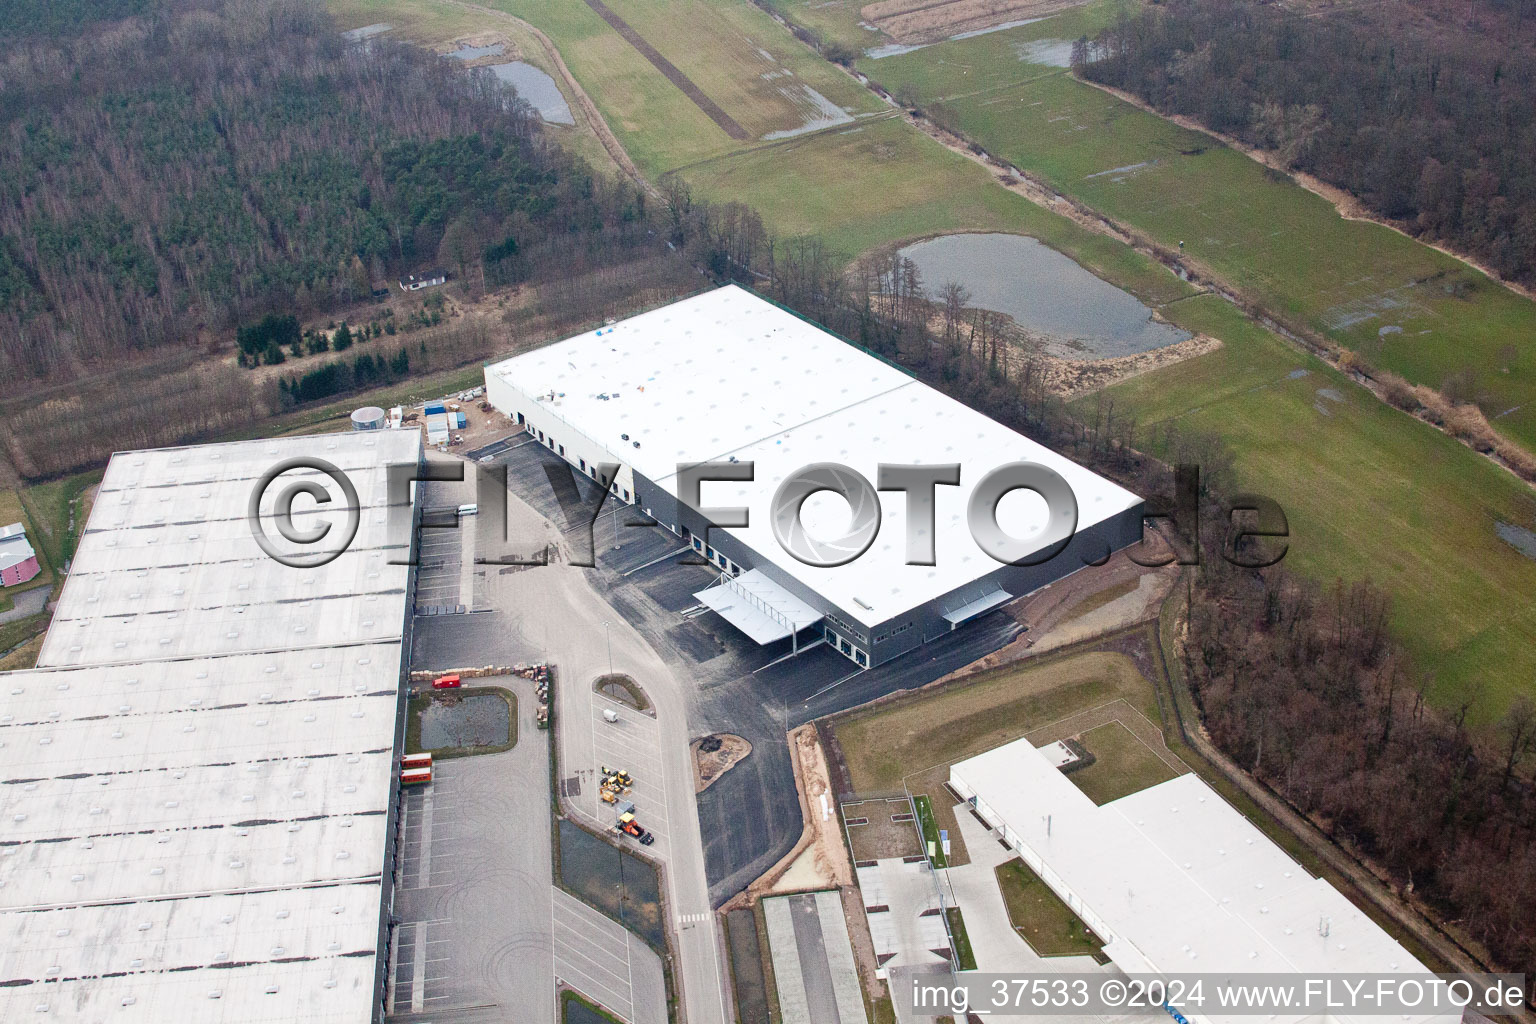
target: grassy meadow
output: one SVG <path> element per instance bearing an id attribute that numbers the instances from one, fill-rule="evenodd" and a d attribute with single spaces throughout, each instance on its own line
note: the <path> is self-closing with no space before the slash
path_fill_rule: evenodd
<path id="1" fill-rule="evenodd" d="M 1074 38 L 1086 13 L 1072 12 L 1073 21 L 1056 26 L 1053 19 L 998 33 L 934 45 L 908 54 L 859 62 L 859 68 L 890 90 L 906 87 L 990 151 L 1169 248 L 1184 244 L 1185 258 L 1288 323 L 1319 332 L 1415 382 L 1439 387 L 1451 376 L 1470 372 L 1481 407 L 1501 430 L 1530 449 L 1536 444 L 1536 348 L 1514 342 L 1536 336 L 1536 305 L 1451 257 L 1378 224 L 1343 219 L 1329 202 L 1202 133 L 1185 129 L 1072 78 L 1065 70 L 1024 60 L 1028 43 L 1044 38 Z"/>
<path id="2" fill-rule="evenodd" d="M 850 258 L 886 244 L 952 231 L 1004 231 L 1028 234 L 1072 257 L 1086 268 L 1154 305 L 1193 294 L 1195 290 L 1155 262 L 1118 242 L 1088 230 L 996 185 L 986 169 L 948 150 L 893 115 L 737 153 L 678 171 L 698 195 L 715 201 L 737 200 L 757 208 L 770 228 L 783 235 L 817 234 L 833 249 Z"/>
<path id="3" fill-rule="evenodd" d="M 1443 705 L 1454 706 L 1465 693 L 1479 696 L 1475 718 L 1494 719 L 1518 693 L 1532 693 L 1536 670 L 1536 562 L 1522 557 L 1495 533 L 1498 522 L 1536 525 L 1536 496 L 1514 477 L 1441 433 L 1388 407 L 1320 360 L 1308 357 L 1216 296 L 1201 296 L 1163 308 L 1164 315 L 1179 326 L 1223 338 L 1223 349 L 1122 382 L 1104 394 L 1146 429 L 1172 422 L 1181 430 L 1218 434 L 1231 445 L 1241 484 L 1276 499 L 1287 512 L 1291 537 L 1286 565 L 1317 580 L 1371 578 L 1392 595 L 1397 635 L 1430 675 L 1430 695 Z"/>

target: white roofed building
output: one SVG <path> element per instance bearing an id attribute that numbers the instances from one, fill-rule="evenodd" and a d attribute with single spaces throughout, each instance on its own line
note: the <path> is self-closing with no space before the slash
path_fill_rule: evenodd
<path id="1" fill-rule="evenodd" d="M 486 367 L 487 397 L 493 405 L 567 462 L 684 538 L 721 571 L 720 596 L 701 591 L 701 600 L 762 644 L 818 627 L 834 647 L 862 666 L 882 663 L 1022 594 L 1030 592 L 1141 538 L 1141 498 L 920 382 L 902 369 L 739 287 L 727 286 Z M 783 479 L 816 462 L 845 465 L 875 484 L 881 464 L 960 465 L 960 485 L 935 488 L 934 565 L 907 565 L 907 498 L 900 490 L 879 492 L 879 532 L 868 550 L 843 566 L 819 567 L 800 561 L 779 544 L 769 515 L 774 494 Z M 1035 567 L 1003 564 L 981 550 L 966 524 L 967 499 L 978 480 L 1004 464 L 1023 461 L 1045 465 L 1067 480 L 1078 505 L 1076 536 L 1060 555 Z M 699 462 L 753 463 L 753 481 L 703 483 L 699 498 L 703 508 L 747 507 L 748 526 L 708 529 L 704 515 L 680 500 L 679 465 Z M 1046 503 L 1027 491 L 1013 491 L 997 507 L 998 521 L 1013 538 L 1043 532 Z M 848 503 L 819 493 L 804 502 L 803 523 L 817 537 L 836 537 L 848 528 Z M 610 479 L 600 473 L 603 465 L 617 466 Z"/>
<path id="2" fill-rule="evenodd" d="M 1104 952 L 1126 974 L 1239 975 L 1277 973 L 1319 977 L 1336 974 L 1427 975 L 1430 970 L 1324 879 L 1313 877 L 1196 775 L 1188 773 L 1097 807 L 1057 766 L 1049 750 L 1020 739 L 951 766 L 950 785 L 1105 943 Z M 1321 1024 L 1321 1014 L 1265 1014 L 1263 1019 L 1291 1024 Z M 1460 1013 L 1392 1016 L 1419 1024 L 1454 1024 Z M 1180 1008 L 1191 1021 L 1253 1020 L 1240 1014 L 1198 1013 Z M 1340 1012 L 1326 1015 L 1331 1024 L 1382 1019 Z"/>
<path id="3" fill-rule="evenodd" d="M 408 497 L 392 521 L 387 466 L 420 460 L 420 433 L 404 431 L 302 437 L 118 454 L 105 474 L 35 670 L 0 674 L 0 813 L 6 822 L 0 877 L 0 1020 L 365 1023 L 380 1015 L 398 766 L 402 669 L 411 569 L 407 564 L 413 511 Z M 359 500 L 330 506 L 336 516 L 357 509 L 358 531 L 344 552 L 324 566 L 296 569 L 266 556 L 246 517 L 252 491 L 270 466 L 293 456 L 320 457 L 348 476 Z M 269 518 L 278 484 L 258 507 Z M 318 514 L 301 497 L 295 518 Z"/>

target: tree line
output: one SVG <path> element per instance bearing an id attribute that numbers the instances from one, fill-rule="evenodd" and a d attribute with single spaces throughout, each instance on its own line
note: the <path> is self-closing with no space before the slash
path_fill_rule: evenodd
<path id="1" fill-rule="evenodd" d="M 618 311 L 694 281 L 653 231 L 645 195 L 629 181 L 602 177 L 546 137 L 527 106 L 492 76 L 388 40 L 349 43 L 314 5 L 294 0 L 48 0 L 65 16 L 0 41 L 0 373 L 13 387 L 0 401 L 0 446 L 21 475 L 38 478 L 97 465 L 115 450 L 200 440 L 300 404 L 488 357 L 525 336 L 583 321 L 565 292 L 606 282 L 605 302 Z M 301 318 L 370 297 L 373 286 L 434 262 L 444 264 L 468 292 L 514 283 L 527 284 L 534 301 L 500 325 L 437 324 L 437 313 L 294 338 Z M 381 332 L 391 340 L 362 363 L 354 352 L 277 381 L 196 365 L 220 354 L 229 336 L 246 367 L 342 351 Z M 413 333 L 411 345 L 394 343 L 395 331 Z"/>
<path id="2" fill-rule="evenodd" d="M 1134 93 L 1161 111 L 1191 116 L 1210 128 L 1277 155 L 1285 167 L 1308 173 L 1351 192 L 1376 213 L 1430 240 L 1442 240 L 1483 260 L 1502 276 L 1528 285 L 1536 281 L 1536 101 L 1536 54 L 1522 40 L 1522 19 L 1511 21 L 1509 35 L 1389 20 L 1389 13 L 1367 10 L 1317 16 L 1251 0 L 1168 0 L 1125 17 L 1074 49 L 1073 66 L 1085 78 Z M 1517 15 L 1530 5 L 1524 0 L 1510 0 Z M 1453 20 L 1466 21 L 1459 8 Z"/>
<path id="3" fill-rule="evenodd" d="M 641 200 L 634 189 L 610 189 L 595 181 L 588 167 L 545 139 L 530 107 L 488 73 L 467 71 L 416 47 L 381 39 L 353 43 L 340 36 L 319 6 L 295 0 L 145 0 L 141 3 L 68 0 L 92 8 L 143 12 L 108 26 L 75 28 L 76 36 L 33 34 L 0 43 L 0 372 L 14 380 L 53 383 L 90 375 L 177 348 L 206 347 L 209 338 L 273 314 L 301 316 L 368 297 L 373 285 L 444 259 L 456 274 L 475 274 L 477 284 L 513 282 L 529 272 L 528 250 L 550 235 L 603 230 Z"/>

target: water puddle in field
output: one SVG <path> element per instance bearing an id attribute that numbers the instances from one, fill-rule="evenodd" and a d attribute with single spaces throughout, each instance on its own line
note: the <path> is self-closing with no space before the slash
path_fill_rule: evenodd
<path id="1" fill-rule="evenodd" d="M 528 102 L 545 122 L 566 125 L 574 125 L 575 121 L 567 101 L 553 78 L 541 69 L 521 61 L 491 65 L 488 69 L 502 81 L 513 86 L 521 97 Z"/>
<path id="2" fill-rule="evenodd" d="M 1006 22 L 995 26 L 955 34 L 937 42 L 944 42 L 965 40 L 1031 24 L 1045 19 L 1042 18 L 1028 18 Z M 864 54 L 865 58 L 878 59 L 905 54 L 919 50 L 938 43 L 904 44 L 893 43 L 867 49 Z"/>
<path id="3" fill-rule="evenodd" d="M 1495 527 L 1499 537 L 1529 559 L 1536 560 L 1536 532 L 1526 528 L 1503 522 L 1498 522 Z"/>
<path id="4" fill-rule="evenodd" d="M 1044 39 L 1013 44 L 1013 48 L 1019 59 L 1024 62 L 1051 67 L 1066 68 L 1071 66 L 1072 41 L 1059 39 Z"/>
<path id="5" fill-rule="evenodd" d="M 1085 176 L 1085 181 L 1110 175 L 1116 183 L 1120 183 L 1133 172 L 1156 165 L 1157 161 L 1145 161 L 1123 166 L 1089 174 Z"/>
<path id="6" fill-rule="evenodd" d="M 1052 354 L 1068 358 L 1108 358 L 1153 350 L 1188 339 L 1191 334 L 1153 319 L 1152 310 L 1134 296 L 1098 278 L 1066 256 L 1027 236 L 996 233 L 946 235 L 909 245 L 899 252 L 915 263 L 929 298 L 938 299 L 947 283 L 958 282 L 970 292 L 969 305 L 1007 314 L 1026 330 L 1048 337 L 1047 348 Z"/>
<path id="7" fill-rule="evenodd" d="M 810 107 L 811 112 L 804 122 L 798 128 L 770 132 L 761 137 L 765 140 L 774 140 L 792 138 L 822 129 L 854 122 L 853 116 L 808 85 L 800 84 L 801 97 L 794 97 L 792 92 L 785 90 L 785 94 L 801 100 Z"/>

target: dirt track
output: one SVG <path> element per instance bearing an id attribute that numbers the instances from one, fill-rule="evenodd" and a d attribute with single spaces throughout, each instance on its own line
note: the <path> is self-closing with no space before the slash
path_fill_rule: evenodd
<path id="1" fill-rule="evenodd" d="M 745 140 L 749 137 L 748 133 L 681 71 L 661 54 L 632 27 L 601 0 L 584 0 L 587 4 L 696 105 L 732 139 Z"/>

